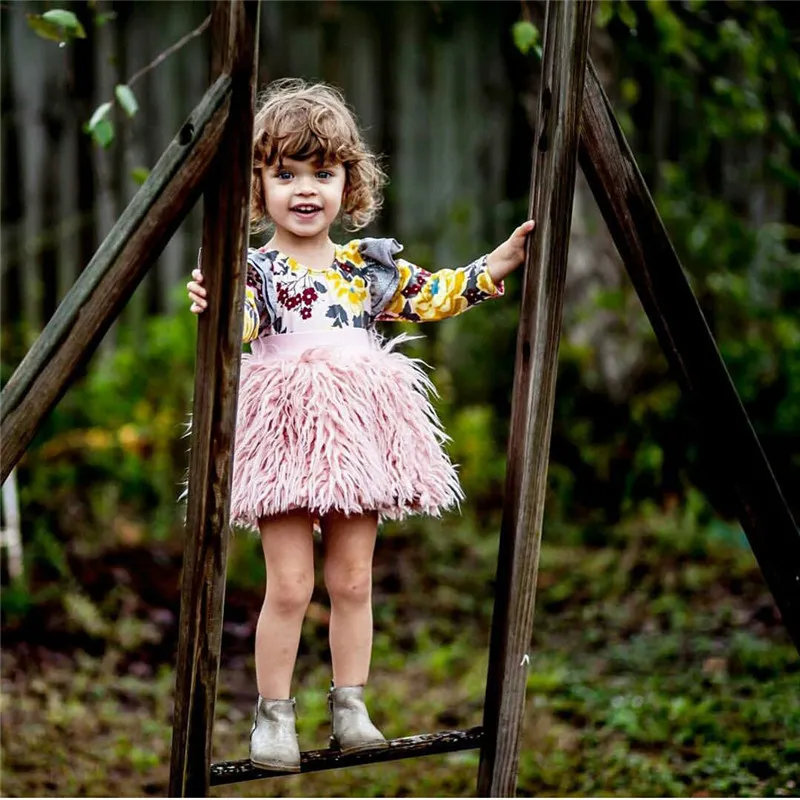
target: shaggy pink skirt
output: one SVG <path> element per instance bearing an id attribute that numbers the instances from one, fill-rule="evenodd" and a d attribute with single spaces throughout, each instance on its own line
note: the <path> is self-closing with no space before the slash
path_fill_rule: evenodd
<path id="1" fill-rule="evenodd" d="M 350 515 L 377 510 L 381 519 L 400 519 L 408 514 L 421 513 L 437 516 L 464 498 L 456 472 L 442 446 L 447 438 L 428 397 L 436 391 L 418 361 L 393 350 L 402 337 L 386 343 L 361 328 L 273 335 L 252 343 L 253 354 L 242 357 L 232 485 L 231 521 L 255 529 L 259 518 L 297 509 L 308 509 L 319 517 L 334 510 Z"/>

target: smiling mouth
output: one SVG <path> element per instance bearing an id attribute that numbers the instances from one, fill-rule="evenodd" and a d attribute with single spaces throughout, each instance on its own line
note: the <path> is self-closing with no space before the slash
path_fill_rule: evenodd
<path id="1" fill-rule="evenodd" d="M 289 209 L 293 212 L 304 215 L 311 215 L 319 211 L 321 211 L 321 207 L 311 204 L 302 204 L 294 206 Z"/>

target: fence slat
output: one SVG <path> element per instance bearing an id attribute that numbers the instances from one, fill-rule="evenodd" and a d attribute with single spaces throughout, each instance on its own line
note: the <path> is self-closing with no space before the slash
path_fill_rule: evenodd
<path id="1" fill-rule="evenodd" d="M 258 0 L 215 0 L 212 8 L 211 35 L 212 78 L 223 70 L 230 74 L 232 86 L 229 122 L 205 186 L 202 266 L 209 305 L 200 318 L 195 375 L 192 445 L 189 469 L 188 504 L 182 581 L 174 717 L 169 791 L 171 796 L 206 796 L 209 790 L 211 742 L 220 654 L 229 527 L 229 510 L 234 432 L 240 363 L 253 149 L 252 143 L 259 19 Z"/>
<path id="2" fill-rule="evenodd" d="M 137 193 L 8 382 L 0 397 L 0 480 L 4 481 L 21 456 L 47 415 L 68 387 L 82 363 L 88 359 L 143 277 L 197 198 L 210 163 L 218 150 L 228 113 L 231 79 L 226 76 L 220 78 L 208 91 L 156 165 L 147 181 Z"/>
<path id="3" fill-rule="evenodd" d="M 800 532 L 744 408 L 623 133 L 591 62 L 587 70 L 581 137 L 580 164 L 665 355 L 690 400 L 707 444 L 712 449 L 721 477 L 733 487 L 742 525 L 795 646 L 800 650 Z"/>
<path id="4" fill-rule="evenodd" d="M 503 520 L 501 531 L 484 716 L 484 735 L 478 778 L 479 797 L 515 796 L 521 729 L 524 706 L 550 443 L 563 299 L 576 172 L 580 113 L 591 21 L 592 2 L 567 0 L 547 3 L 539 113 L 534 145 L 530 216 L 536 220 L 537 228 L 528 247 L 517 348 Z"/>

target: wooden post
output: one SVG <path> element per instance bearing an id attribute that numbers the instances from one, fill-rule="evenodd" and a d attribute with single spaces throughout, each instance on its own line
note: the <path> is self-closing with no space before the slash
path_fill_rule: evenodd
<path id="1" fill-rule="evenodd" d="M 187 513 L 169 791 L 171 796 L 206 796 L 209 790 L 211 743 L 221 640 L 229 527 L 229 509 L 234 431 L 241 350 L 253 148 L 252 144 L 259 18 L 258 0 L 214 0 L 212 11 L 212 79 L 226 71 L 233 82 L 228 126 L 205 187 L 202 267 L 209 305 L 199 321 Z"/>
<path id="2" fill-rule="evenodd" d="M 547 3 L 539 113 L 534 149 L 530 215 L 538 224 L 528 248 L 517 349 L 504 511 L 501 533 L 484 716 L 484 733 L 478 779 L 479 797 L 511 797 L 515 795 L 539 553 L 546 486 L 564 287 L 577 159 L 578 131 L 591 21 L 591 2 L 567 0 Z"/>
<path id="3" fill-rule="evenodd" d="M 592 65 L 588 65 L 581 125 L 580 164 L 667 359 L 688 397 L 701 425 L 707 443 L 713 450 L 721 476 L 733 486 L 741 523 L 795 645 L 800 651 L 800 532 L 758 440 L 640 172 Z"/>
<path id="4" fill-rule="evenodd" d="M 81 366 L 90 356 L 139 283 L 197 199 L 208 167 L 219 147 L 227 117 L 231 90 L 229 77 L 221 77 L 208 91 L 157 163 L 147 181 L 137 193 L 8 382 L 0 398 L 0 482 L 4 482 L 46 417 L 69 386 Z"/>

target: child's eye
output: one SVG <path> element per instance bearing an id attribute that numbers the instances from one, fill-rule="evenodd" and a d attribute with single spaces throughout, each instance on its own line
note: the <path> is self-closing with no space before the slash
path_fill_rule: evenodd
<path id="1" fill-rule="evenodd" d="M 317 177 L 322 180 L 326 180 L 333 177 L 333 173 L 327 170 L 321 170 L 317 172 Z"/>
<path id="2" fill-rule="evenodd" d="M 288 180 L 292 178 L 292 174 L 289 172 L 285 170 L 284 170 L 277 173 L 277 178 L 280 180 Z"/>

